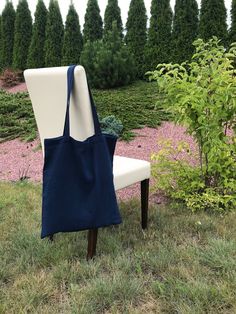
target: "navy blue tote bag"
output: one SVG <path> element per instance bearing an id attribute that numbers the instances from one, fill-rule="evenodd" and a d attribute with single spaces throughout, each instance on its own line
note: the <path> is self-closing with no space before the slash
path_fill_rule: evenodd
<path id="1" fill-rule="evenodd" d="M 41 238 L 60 232 L 69 232 L 97 228 L 121 223 L 121 219 L 116 198 L 113 180 L 113 173 L 112 164 L 115 145 L 117 138 L 111 135 L 103 134 L 101 132 L 97 114 L 90 90 L 89 91 L 95 134 L 84 141 L 80 141 L 73 139 L 70 135 L 70 120 L 69 115 L 70 97 L 72 92 L 74 81 L 74 72 L 75 66 L 69 66 L 67 74 L 67 79 L 68 89 L 64 130 L 63 135 L 56 138 L 44 139 L 45 152 L 43 174 L 42 224 Z"/>

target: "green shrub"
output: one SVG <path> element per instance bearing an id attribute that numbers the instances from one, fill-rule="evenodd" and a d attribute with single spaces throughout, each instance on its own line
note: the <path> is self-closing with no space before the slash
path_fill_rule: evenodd
<path id="1" fill-rule="evenodd" d="M 127 48 L 123 43 L 120 36 L 120 32 L 117 27 L 116 23 L 114 21 L 113 26 L 113 30 L 106 35 L 103 40 L 92 42 L 87 42 L 82 53 L 81 58 L 81 63 L 85 68 L 88 75 L 88 79 L 93 87 L 104 89 L 105 88 L 112 88 L 129 84 L 133 80 L 134 76 L 134 64 L 132 55 L 129 52 Z"/>
<path id="2" fill-rule="evenodd" d="M 151 157 L 153 162 L 152 169 L 152 175 L 155 181 L 154 189 L 161 190 L 171 197 L 178 200 L 184 201 L 187 207 L 193 211 L 196 211 L 204 209 L 211 211 L 221 211 L 224 209 L 234 209 L 236 202 L 236 197 L 231 193 L 221 193 L 220 187 L 206 187 L 202 175 L 200 166 L 195 166 L 188 161 L 196 159 L 196 154 L 192 151 L 187 143 L 183 142 L 178 143 L 177 148 L 172 141 L 166 141 L 164 144 L 162 141 L 158 141 L 158 145 L 163 145 L 164 147 L 156 154 L 154 153 Z M 187 156 L 187 160 L 181 158 L 181 154 Z"/>
<path id="3" fill-rule="evenodd" d="M 109 115 L 111 116 L 107 116 L 101 119 L 99 119 L 100 124 L 102 132 L 108 134 L 114 135 L 118 137 L 120 137 L 123 129 L 123 125 L 122 122 L 113 115 Z"/>
<path id="4" fill-rule="evenodd" d="M 219 43 L 218 38 L 214 37 L 208 43 L 200 39 L 194 42 L 196 50 L 191 63 L 175 64 L 165 64 L 159 65 L 156 71 L 149 73 L 152 79 L 158 80 L 158 89 L 166 94 L 165 100 L 177 122 L 185 123 L 189 134 L 193 136 L 198 146 L 199 154 L 199 162 L 197 167 L 191 166 L 187 163 L 177 160 L 170 160 L 171 151 L 170 144 L 165 151 L 153 155 L 154 165 L 154 176 L 156 180 L 156 187 L 164 189 L 173 197 L 184 201 L 191 210 L 203 209 L 226 210 L 236 208 L 236 140 L 234 136 L 236 128 L 236 108 L 235 93 L 236 83 L 235 78 L 236 72 L 232 64 L 236 57 L 236 44 L 233 44 L 228 52 Z"/>
<path id="5" fill-rule="evenodd" d="M 18 137 L 27 141 L 32 141 L 37 135 L 37 129 L 33 111 L 31 103 L 29 98 L 28 93 L 23 93 L 11 94 L 4 91 L 0 89 L 0 143 L 4 141 L 14 139 Z"/>

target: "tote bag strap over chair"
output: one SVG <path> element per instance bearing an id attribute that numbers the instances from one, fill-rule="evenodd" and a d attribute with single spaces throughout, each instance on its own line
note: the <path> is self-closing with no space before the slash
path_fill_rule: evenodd
<path id="1" fill-rule="evenodd" d="M 74 81 L 74 71 L 77 65 L 73 65 L 68 68 L 67 77 L 67 104 L 65 120 L 63 135 L 65 137 L 70 137 L 70 119 L 69 114 L 70 100 L 73 89 Z M 90 102 L 92 114 L 92 117 L 94 125 L 94 129 L 95 135 L 101 135 L 101 130 L 99 121 L 96 109 L 89 84 L 88 83 L 88 87 Z M 107 144 L 107 147 L 109 151 L 109 155 L 112 163 L 113 163 L 113 158 L 115 150 L 115 148 L 117 140 L 117 136 L 108 134 L 103 134 L 105 140 Z"/>
<path id="2" fill-rule="evenodd" d="M 68 137 L 70 137 L 70 121 L 69 114 L 70 100 L 74 84 L 74 72 L 76 65 L 73 65 L 68 68 L 67 77 L 67 104 L 65 120 L 63 135 L 63 136 Z M 91 104 L 92 114 L 94 125 L 94 130 L 96 135 L 102 134 L 101 133 L 101 131 L 97 113 L 96 110 L 89 85 L 88 85 L 90 101 Z"/>

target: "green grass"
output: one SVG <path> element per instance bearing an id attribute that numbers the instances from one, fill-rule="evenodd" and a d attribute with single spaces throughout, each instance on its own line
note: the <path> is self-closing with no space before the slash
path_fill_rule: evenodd
<path id="1" fill-rule="evenodd" d="M 122 139 L 130 139 L 132 136 L 132 129 L 147 126 L 155 127 L 160 124 L 160 122 L 167 119 L 167 116 L 160 106 L 156 107 L 156 101 L 159 97 L 157 91 L 156 84 L 155 82 L 147 83 L 149 82 L 138 81 L 129 86 L 116 89 L 106 90 L 94 90 L 93 92 L 95 101 L 97 105 L 98 112 L 102 118 L 109 115 L 114 115 L 121 120 L 124 126 L 124 131 L 122 135 Z M 36 137 L 36 125 L 30 100 L 27 93 L 10 94 L 0 90 L 0 142 L 12 139 L 19 137 L 25 140 L 30 141 Z"/>
<path id="2" fill-rule="evenodd" d="M 87 263 L 85 259 L 87 240 L 87 232 L 56 235 L 53 243 L 40 239 L 41 199 L 41 186 L 23 182 L 21 183 L 0 183 L 0 313 L 151 313 L 236 313 L 236 211 L 223 216 L 200 213 L 190 213 L 177 205 L 159 206 L 151 206 L 149 228 L 144 233 L 140 227 L 139 201 L 135 200 L 120 204 L 124 223 L 118 227 L 100 229 L 97 248 L 98 254 L 94 261 Z"/>

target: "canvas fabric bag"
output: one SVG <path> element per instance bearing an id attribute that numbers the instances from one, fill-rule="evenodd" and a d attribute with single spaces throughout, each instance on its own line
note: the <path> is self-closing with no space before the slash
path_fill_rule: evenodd
<path id="1" fill-rule="evenodd" d="M 117 203 L 113 180 L 113 156 L 117 139 L 114 135 L 102 134 L 96 110 L 90 89 L 89 91 L 95 134 L 83 141 L 74 140 L 70 135 L 70 120 L 69 115 L 70 97 L 73 89 L 74 81 L 74 72 L 75 66 L 69 66 L 67 74 L 67 97 L 65 122 L 63 135 L 55 138 L 45 139 L 44 142 L 45 154 L 44 158 L 43 179 L 42 218 L 42 225 L 41 238 L 60 232 L 70 232 L 82 230 L 98 228 L 121 223 L 121 218 Z"/>

